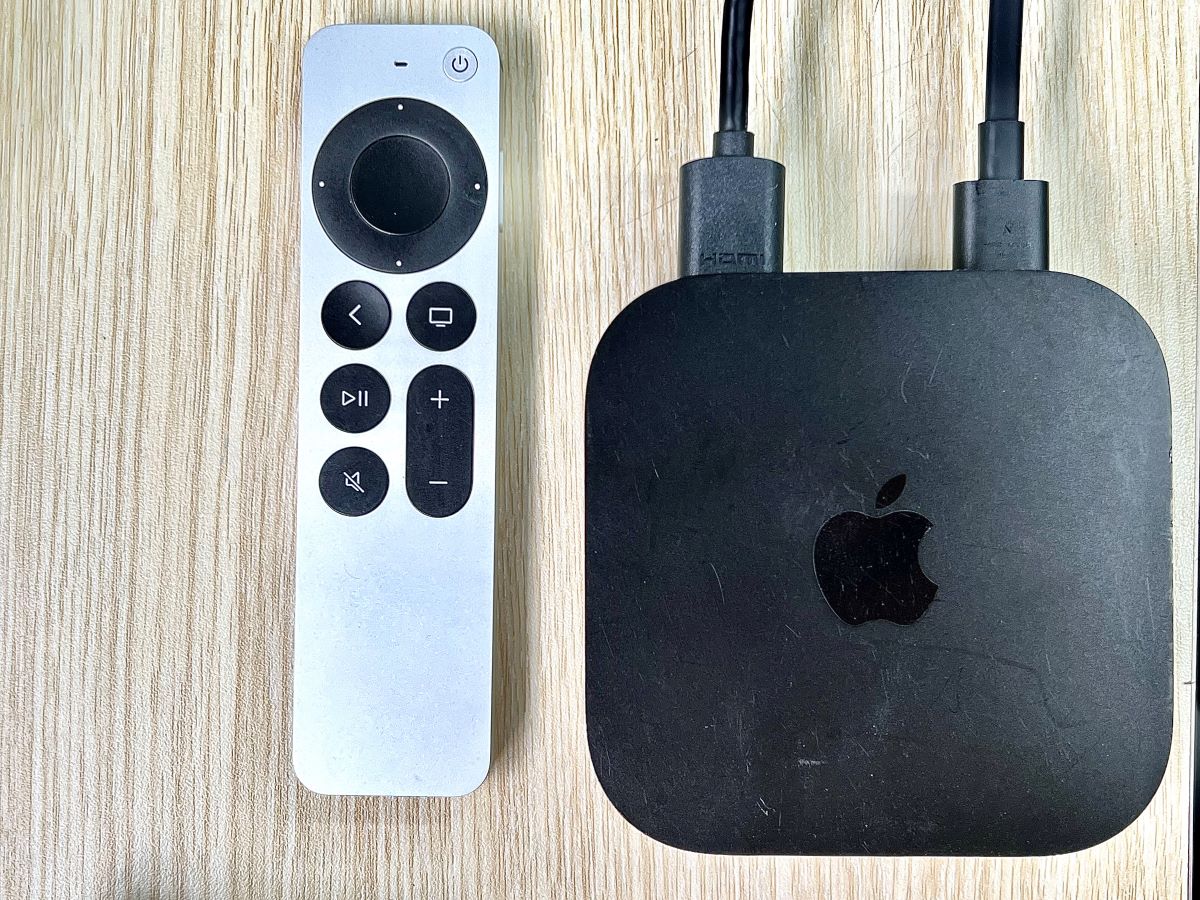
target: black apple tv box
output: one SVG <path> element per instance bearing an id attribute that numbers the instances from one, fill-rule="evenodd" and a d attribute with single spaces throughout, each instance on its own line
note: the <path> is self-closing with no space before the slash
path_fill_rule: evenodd
<path id="1" fill-rule="evenodd" d="M 1170 747 L 1172 712 L 1169 390 L 1163 356 L 1147 325 L 1122 298 L 1093 282 L 1056 272 L 957 272 L 730 274 L 684 278 L 653 290 L 626 308 L 605 333 L 592 362 L 586 402 L 586 726 L 594 768 L 610 800 L 638 829 L 667 844 L 696 851 L 789 854 L 1048 854 L 1088 847 L 1117 833 L 1139 814 L 1160 784 Z"/>
<path id="2" fill-rule="evenodd" d="M 719 127 L 710 156 L 683 165 L 680 190 L 679 278 L 638 297 L 615 318 L 595 350 L 587 385 L 585 434 L 586 718 L 592 765 L 609 800 L 637 829 L 669 845 L 693 851 L 754 854 L 1041 855 L 1083 849 L 1117 834 L 1143 811 L 1163 779 L 1172 736 L 1171 403 L 1165 360 L 1149 327 L 1123 298 L 1091 280 L 1050 271 L 1048 184 L 1024 178 L 1024 131 L 1018 115 L 1022 0 L 990 0 L 984 122 L 979 127 L 979 178 L 954 187 L 954 271 L 783 274 L 784 168 L 755 154 L 747 117 L 751 0 L 724 0 Z"/>

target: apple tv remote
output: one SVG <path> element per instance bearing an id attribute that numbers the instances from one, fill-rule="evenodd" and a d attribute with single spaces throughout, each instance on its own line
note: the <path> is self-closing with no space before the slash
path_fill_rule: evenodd
<path id="1" fill-rule="evenodd" d="M 499 200 L 500 196 L 499 57 L 491 37 L 474 27 L 418 25 L 342 25 L 325 28 L 310 38 L 303 59 L 300 294 L 293 762 L 301 783 L 321 793 L 420 796 L 462 795 L 479 786 L 489 769 L 492 658 Z"/>

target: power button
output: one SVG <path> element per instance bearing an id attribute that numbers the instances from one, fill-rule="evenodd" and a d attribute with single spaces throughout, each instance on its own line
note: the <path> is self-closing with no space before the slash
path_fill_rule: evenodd
<path id="1" fill-rule="evenodd" d="M 444 58 L 443 66 L 446 76 L 452 80 L 459 82 L 464 82 L 472 78 L 478 70 L 478 58 L 469 48 L 459 47 L 449 51 Z"/>

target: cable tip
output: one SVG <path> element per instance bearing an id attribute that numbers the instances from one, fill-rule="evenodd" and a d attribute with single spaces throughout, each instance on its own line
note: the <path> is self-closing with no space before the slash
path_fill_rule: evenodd
<path id="1" fill-rule="evenodd" d="M 715 156 L 694 160 L 681 168 L 679 239 L 679 266 L 681 275 L 745 272 L 778 272 L 782 270 L 783 247 L 785 169 L 779 162 L 742 153 L 722 153 L 719 146 Z M 750 137 L 747 132 L 727 132 L 717 136 L 719 142 L 724 135 Z"/>

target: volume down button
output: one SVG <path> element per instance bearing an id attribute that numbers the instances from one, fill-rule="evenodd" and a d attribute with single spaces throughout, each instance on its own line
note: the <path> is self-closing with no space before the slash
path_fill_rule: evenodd
<path id="1" fill-rule="evenodd" d="M 410 500 L 419 511 L 431 517 L 447 517 L 459 511 L 466 503 L 472 490 L 474 401 L 472 387 L 463 373 L 451 366 L 435 365 L 420 371 L 410 384 L 407 397 L 406 486 Z"/>

